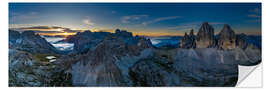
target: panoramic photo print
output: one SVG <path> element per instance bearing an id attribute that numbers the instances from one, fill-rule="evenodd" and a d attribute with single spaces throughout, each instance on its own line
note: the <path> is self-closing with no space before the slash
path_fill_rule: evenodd
<path id="1" fill-rule="evenodd" d="M 9 3 L 8 52 L 8 83 L 9 87 L 235 87 L 239 81 L 239 66 L 251 66 L 258 65 L 262 62 L 261 21 L 261 3 Z"/>

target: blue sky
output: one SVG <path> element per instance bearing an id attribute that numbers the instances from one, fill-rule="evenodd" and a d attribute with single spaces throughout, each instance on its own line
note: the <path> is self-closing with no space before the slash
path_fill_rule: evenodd
<path id="1" fill-rule="evenodd" d="M 195 33 L 203 22 L 207 21 L 215 28 L 215 32 L 219 32 L 224 24 L 228 24 L 238 33 L 260 34 L 261 30 L 261 3 L 9 3 L 9 28 L 21 28 L 39 26 L 56 26 L 64 28 L 68 28 L 72 30 L 84 30 L 89 29 L 93 31 L 111 31 L 117 28 L 126 29 L 136 34 L 159 35 L 181 35 L 185 32 L 187 32 L 191 29 L 195 29 Z M 55 29 L 51 29 L 52 31 Z"/>

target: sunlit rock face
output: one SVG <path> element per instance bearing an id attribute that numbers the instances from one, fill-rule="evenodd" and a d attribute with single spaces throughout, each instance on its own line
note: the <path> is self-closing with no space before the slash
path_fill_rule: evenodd
<path id="1" fill-rule="evenodd" d="M 188 33 L 185 33 L 184 38 L 183 37 L 180 41 L 181 43 L 180 44 L 180 48 L 196 48 L 196 41 L 195 41 L 196 39 L 195 35 L 193 33 L 193 29 L 191 30 L 189 35 L 186 34 Z"/>
<path id="2" fill-rule="evenodd" d="M 225 49 L 234 49 L 236 46 L 236 37 L 235 33 L 231 28 L 229 25 L 225 24 L 223 28 L 219 34 L 218 41 L 218 48 Z"/>
<path id="3" fill-rule="evenodd" d="M 12 46 L 16 47 L 16 49 L 33 53 L 58 53 L 57 49 L 54 47 L 43 38 L 39 35 L 34 33 L 36 32 L 32 31 L 25 31 L 20 34 L 19 32 L 10 30 L 9 33 L 10 37 L 9 42 L 12 42 L 9 44 L 13 44 Z"/>
<path id="4" fill-rule="evenodd" d="M 197 34 L 197 38 L 196 42 L 197 48 L 205 48 L 214 47 L 215 45 L 214 30 L 214 29 L 210 24 L 209 26 L 208 22 L 204 22 L 200 28 Z"/>

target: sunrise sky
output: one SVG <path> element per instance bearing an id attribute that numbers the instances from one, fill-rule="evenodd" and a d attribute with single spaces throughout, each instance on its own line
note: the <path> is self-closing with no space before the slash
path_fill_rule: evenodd
<path id="1" fill-rule="evenodd" d="M 217 34 L 220 31 L 224 24 L 229 24 L 232 28 L 232 29 L 238 33 L 255 34 L 261 34 L 261 3 L 190 3 L 9 3 L 9 28 L 19 30 L 33 30 L 37 31 L 42 34 L 60 34 L 60 35 L 64 34 L 68 35 L 82 30 L 101 31 L 107 31 L 112 32 L 117 28 L 124 29 L 131 32 L 135 35 L 161 36 L 166 35 L 182 35 L 186 32 L 189 32 L 190 29 L 194 29 L 196 33 L 197 32 L 201 24 L 206 21 L 214 27 Z"/>

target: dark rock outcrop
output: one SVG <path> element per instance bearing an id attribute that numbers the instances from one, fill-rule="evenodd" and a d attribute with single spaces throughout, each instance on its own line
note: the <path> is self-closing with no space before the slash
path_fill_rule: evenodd
<path id="1" fill-rule="evenodd" d="M 34 33 L 36 32 L 32 31 L 25 31 L 20 34 L 19 32 L 10 30 L 9 33 L 10 31 L 9 37 L 10 39 L 9 40 L 10 44 L 14 44 L 12 46 L 19 50 L 25 51 L 33 53 L 58 53 L 58 50 L 49 43 L 43 38 L 39 35 Z"/>
<path id="2" fill-rule="evenodd" d="M 101 43 L 104 39 L 109 38 L 120 38 L 124 40 L 127 44 L 136 43 L 137 43 L 139 39 L 134 40 L 136 37 L 133 38 L 132 33 L 125 30 L 116 29 L 115 32 L 116 33 L 102 32 L 93 32 L 87 31 L 83 32 L 79 32 L 75 35 L 67 38 L 65 41 L 72 43 L 74 43 L 74 48 L 73 53 L 85 53 L 89 51 L 90 50 L 94 50 L 100 42 Z M 147 41 L 147 43 L 152 43 L 149 41 Z"/>
<path id="3" fill-rule="evenodd" d="M 242 49 L 246 49 L 248 44 L 246 40 L 247 40 L 247 35 L 244 34 L 244 33 L 240 33 L 242 34 L 236 35 L 236 46 Z"/>
<path id="4" fill-rule="evenodd" d="M 71 74 L 67 73 L 58 66 L 60 65 L 56 65 L 54 64 L 41 62 L 36 59 L 32 54 L 24 51 L 20 51 L 15 49 L 10 48 L 9 51 L 9 86 L 14 87 L 12 86 L 21 87 L 31 87 L 58 86 L 72 86 L 71 79 Z"/>
<path id="5" fill-rule="evenodd" d="M 234 57 L 235 57 L 234 53 L 231 51 L 219 51 L 218 49 L 212 48 L 200 48 L 198 49 L 179 49 L 178 48 L 176 57 L 174 57 L 175 62 L 173 64 L 174 70 L 178 73 L 180 78 L 182 82 L 182 84 L 184 84 L 187 86 L 235 86 L 237 82 L 238 76 L 238 64 Z"/>
<path id="6" fill-rule="evenodd" d="M 110 35 L 110 33 L 106 32 L 96 32 L 87 31 L 83 32 L 79 32 L 75 35 L 66 39 L 69 41 L 67 42 L 74 43 L 74 46 L 73 53 L 83 53 L 87 52 L 87 51 L 95 48 L 106 36 Z"/>
<path id="7" fill-rule="evenodd" d="M 236 48 L 236 37 L 235 33 L 231 28 L 229 25 L 225 24 L 223 28 L 219 34 L 219 36 L 217 42 L 217 46 L 218 48 L 227 50 L 228 49 L 232 49 Z"/>
<path id="8" fill-rule="evenodd" d="M 210 24 L 209 26 L 208 22 L 204 22 L 200 28 L 197 34 L 197 38 L 196 43 L 197 46 L 195 47 L 200 48 L 204 48 L 215 47 L 215 42 L 214 33 L 214 29 Z"/>
<path id="9" fill-rule="evenodd" d="M 152 58 L 143 59 L 138 62 L 131 68 L 130 69 L 129 73 L 133 82 L 133 85 L 136 86 L 180 86 L 182 82 L 180 80 L 181 76 L 180 78 L 177 73 L 174 72 L 170 66 L 170 65 L 167 60 L 161 60 L 161 59 L 156 57 L 152 57 Z"/>
<path id="10" fill-rule="evenodd" d="M 11 30 L 9 30 L 9 40 L 10 44 L 15 45 L 17 40 L 19 39 L 21 34 L 17 31 Z"/>
<path id="11" fill-rule="evenodd" d="M 185 33 L 184 38 L 181 39 L 180 44 L 180 48 L 188 48 L 186 49 L 191 48 L 196 48 L 196 40 L 195 42 L 196 38 L 195 35 L 193 33 L 193 29 L 191 30 L 189 35 L 186 34 L 188 33 Z"/>
<path id="12" fill-rule="evenodd" d="M 132 33 L 130 32 L 128 32 L 125 30 L 116 29 L 114 35 L 117 36 L 125 38 L 132 37 Z"/>

